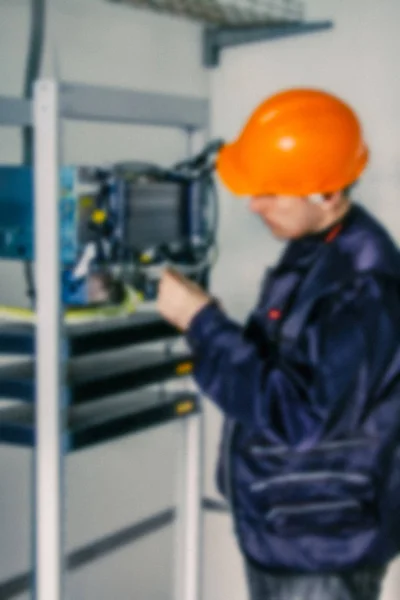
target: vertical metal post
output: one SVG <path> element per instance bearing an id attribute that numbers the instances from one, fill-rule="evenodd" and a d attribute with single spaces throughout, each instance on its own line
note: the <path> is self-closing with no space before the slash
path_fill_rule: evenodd
<path id="1" fill-rule="evenodd" d="M 37 294 L 36 373 L 36 573 L 35 582 L 36 600 L 62 600 L 63 594 L 62 494 L 63 454 L 62 450 L 61 361 L 61 322 L 59 248 L 59 129 L 58 87 L 56 81 L 40 80 L 35 85 L 34 103 L 35 153 L 35 247 Z"/>
<path id="2" fill-rule="evenodd" d="M 200 600 L 201 594 L 202 546 L 202 485 L 203 463 L 202 459 L 203 433 L 203 416 L 201 412 L 178 423 L 181 430 L 178 467 L 179 489 L 180 494 L 177 513 L 177 526 L 178 544 L 176 560 L 175 581 L 175 600 Z"/>
<path id="3" fill-rule="evenodd" d="M 180 429 L 177 469 L 179 482 L 178 489 L 178 502 L 176 520 L 177 548 L 175 570 L 175 600 L 201 600 L 202 544 L 202 508 L 203 486 L 203 416 L 201 410 L 199 413 L 186 418 L 177 423 Z M 193 131 L 189 128 L 186 132 L 187 148 L 187 156 L 190 157 L 193 153 Z"/>

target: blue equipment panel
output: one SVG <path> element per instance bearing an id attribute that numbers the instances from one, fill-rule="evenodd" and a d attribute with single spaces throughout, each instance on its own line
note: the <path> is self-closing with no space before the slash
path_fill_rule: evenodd
<path id="1" fill-rule="evenodd" d="M 33 254 L 33 233 L 34 217 L 33 194 L 33 173 L 30 167 L 0 167 L 0 256 L 6 258 L 31 259 Z"/>
<path id="2" fill-rule="evenodd" d="M 0 166 L 0 257 L 5 259 L 28 260 L 34 260 L 34 191 L 33 168 L 21 166 Z M 82 221 L 81 212 L 87 212 L 89 216 L 95 206 L 95 185 L 88 186 L 86 190 L 81 185 L 81 173 L 79 167 L 62 167 L 60 171 L 60 221 L 61 259 L 64 264 L 73 264 L 77 257 L 80 246 L 79 239 L 79 225 Z"/>
<path id="3" fill-rule="evenodd" d="M 208 176 L 193 177 L 165 171 L 153 176 L 143 173 L 122 173 L 116 165 L 104 167 L 88 166 L 64 166 L 60 168 L 59 191 L 60 262 L 62 266 L 62 302 L 67 306 L 84 306 L 112 301 L 122 302 L 123 283 L 132 287 L 148 300 L 154 299 L 157 293 L 160 268 L 163 264 L 183 265 L 190 276 L 203 286 L 207 286 L 210 263 L 210 249 L 215 242 L 216 216 L 216 199 Z M 0 166 L 0 259 L 35 261 L 35 189 L 33 168 L 26 166 Z"/>

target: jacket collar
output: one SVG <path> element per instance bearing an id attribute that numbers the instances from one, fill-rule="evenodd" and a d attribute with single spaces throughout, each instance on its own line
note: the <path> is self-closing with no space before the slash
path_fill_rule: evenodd
<path id="1" fill-rule="evenodd" d="M 357 204 L 353 204 L 350 210 L 343 219 L 322 232 L 304 237 L 289 244 L 278 266 L 277 271 L 295 269 L 308 271 L 314 268 L 314 263 L 318 262 L 320 273 L 325 272 L 324 279 L 332 279 L 332 281 L 342 281 L 349 276 L 369 272 L 393 278 L 400 279 L 400 254 L 399 250 L 387 232 L 366 210 Z"/>
<path id="2" fill-rule="evenodd" d="M 400 279 L 400 253 L 398 248 L 394 241 L 386 230 L 363 208 L 358 205 L 354 205 L 354 216 L 348 226 L 343 230 L 343 234 L 338 240 L 338 249 L 342 257 L 342 261 L 349 261 L 349 267 L 355 272 L 360 273 L 372 273 L 397 279 Z"/>
<path id="3" fill-rule="evenodd" d="M 296 302 L 296 309 L 291 312 L 285 320 L 280 331 L 282 347 L 291 348 L 295 343 L 312 308 L 322 297 L 340 290 L 344 285 L 354 282 L 358 275 L 371 273 L 376 277 L 382 277 L 400 281 L 400 255 L 397 248 L 385 230 L 362 208 L 355 206 L 352 211 L 351 219 L 346 222 L 333 240 L 326 242 L 314 240 L 317 254 L 308 269 L 304 272 Z"/>

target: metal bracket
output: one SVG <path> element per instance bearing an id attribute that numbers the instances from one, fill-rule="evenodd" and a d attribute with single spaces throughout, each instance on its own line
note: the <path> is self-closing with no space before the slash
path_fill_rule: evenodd
<path id="1" fill-rule="evenodd" d="M 147 125 L 179 128 L 192 131 L 206 128 L 209 116 L 209 103 L 207 99 L 199 97 L 164 94 L 153 92 L 144 92 L 133 90 L 62 82 L 59 86 L 59 92 L 60 116 L 66 119 L 76 120 Z M 0 126 L 27 126 L 32 124 L 32 102 L 25 99 L 4 97 L 0 95 Z"/>
<path id="2" fill-rule="evenodd" d="M 206 27 L 204 31 L 203 44 L 203 63 L 205 67 L 218 67 L 221 50 L 228 47 L 232 47 L 252 42 L 269 41 L 297 35 L 302 35 L 324 31 L 334 27 L 333 21 L 317 21 L 315 22 L 303 22 L 283 24 L 267 24 L 260 26 L 214 27 Z"/>

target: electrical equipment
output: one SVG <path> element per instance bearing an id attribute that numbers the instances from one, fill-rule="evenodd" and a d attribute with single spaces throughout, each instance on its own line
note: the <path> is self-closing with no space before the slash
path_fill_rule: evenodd
<path id="1" fill-rule="evenodd" d="M 0 257 L 4 259 L 34 260 L 34 192 L 33 171 L 30 167 L 20 166 L 0 166 Z M 63 167 L 60 172 L 60 199 L 61 259 L 64 264 L 72 264 L 77 258 L 82 248 L 89 241 L 90 233 L 88 226 L 91 215 L 96 208 L 96 201 L 101 192 L 101 183 L 94 169 L 87 169 L 80 167 Z"/>
<path id="2" fill-rule="evenodd" d="M 161 271 L 166 264 L 173 266 L 201 284 L 206 285 L 209 269 L 215 257 L 216 198 L 209 162 L 209 149 L 194 158 L 179 164 L 170 169 L 163 169 L 158 166 L 138 163 L 121 163 L 105 167 L 65 166 L 60 169 L 60 254 L 63 303 L 70 308 L 121 304 L 125 301 L 128 288 L 140 293 L 144 300 L 154 300 Z M 13 260 L 34 261 L 34 185 L 32 168 L 27 167 L 0 166 L 0 258 Z"/>

